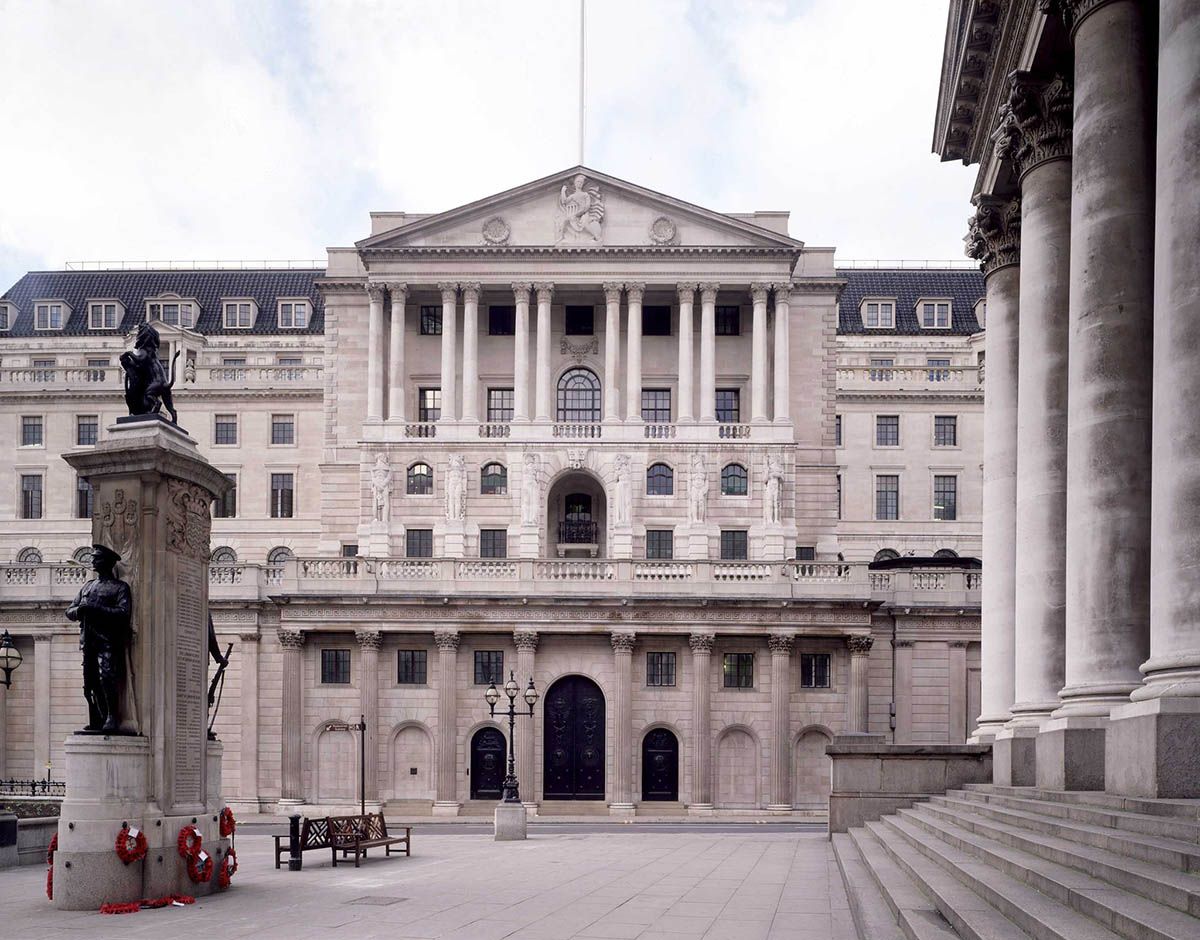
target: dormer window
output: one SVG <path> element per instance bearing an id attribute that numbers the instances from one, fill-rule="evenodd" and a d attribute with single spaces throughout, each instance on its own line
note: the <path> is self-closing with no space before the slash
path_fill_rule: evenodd
<path id="1" fill-rule="evenodd" d="M 253 301 L 245 300 L 226 301 L 223 306 L 223 321 L 225 329 L 249 329 L 253 326 L 256 305 Z"/>
<path id="2" fill-rule="evenodd" d="M 93 330 L 114 330 L 119 327 L 124 310 L 123 306 L 118 301 L 94 301 L 89 303 L 89 328 Z"/>
<path id="3" fill-rule="evenodd" d="M 869 299 L 864 301 L 861 307 L 861 314 L 864 327 L 868 329 L 895 329 L 895 304 L 894 300 Z"/>
<path id="4" fill-rule="evenodd" d="M 922 329 L 949 329 L 951 324 L 951 302 L 947 300 L 924 300 L 919 302 L 918 309 L 920 313 L 920 322 Z"/>
<path id="5" fill-rule="evenodd" d="M 986 308 L 987 306 L 985 298 L 980 298 L 976 303 L 974 307 L 975 316 L 978 326 L 981 330 L 986 328 Z"/>
<path id="6" fill-rule="evenodd" d="M 309 302 L 305 300 L 293 299 L 280 301 L 278 311 L 278 328 L 283 329 L 306 329 L 309 321 Z"/>
<path id="7" fill-rule="evenodd" d="M 166 325 L 175 326 L 186 329 L 193 329 L 196 323 L 198 307 L 194 302 L 180 299 L 168 299 L 162 298 L 147 303 L 147 321 L 159 321 Z"/>
<path id="8" fill-rule="evenodd" d="M 62 330 L 67 316 L 70 308 L 60 301 L 35 302 L 35 330 Z"/>
<path id="9" fill-rule="evenodd" d="M 4 303 L 0 303 L 0 331 L 6 331 L 11 328 L 12 322 L 15 317 L 15 309 L 10 304 Z"/>

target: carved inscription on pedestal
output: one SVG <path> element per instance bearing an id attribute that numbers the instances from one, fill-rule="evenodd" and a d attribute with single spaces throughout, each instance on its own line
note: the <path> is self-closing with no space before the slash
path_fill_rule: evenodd
<path id="1" fill-rule="evenodd" d="M 185 562 L 179 565 L 175 600 L 177 616 L 176 654 L 175 722 L 173 747 L 174 761 L 173 795 L 175 804 L 204 802 L 203 757 L 206 745 L 205 714 L 206 624 L 203 617 L 202 602 L 201 566 Z"/>

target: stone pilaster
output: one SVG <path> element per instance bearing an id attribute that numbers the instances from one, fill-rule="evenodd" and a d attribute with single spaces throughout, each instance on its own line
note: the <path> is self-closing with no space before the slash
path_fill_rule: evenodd
<path id="1" fill-rule="evenodd" d="M 371 630 L 362 630 L 355 633 L 360 650 L 360 673 L 359 678 L 360 700 L 360 712 L 366 723 L 364 746 L 365 769 L 364 773 L 365 781 L 364 792 L 366 803 L 379 803 L 378 769 L 379 745 L 379 653 L 382 642 L 382 632 Z"/>
<path id="2" fill-rule="evenodd" d="M 390 296 L 390 316 L 388 326 L 389 338 L 388 421 L 403 424 L 406 420 L 406 394 L 405 333 L 408 290 L 407 284 L 398 282 L 387 284 Z"/>
<path id="3" fill-rule="evenodd" d="M 893 735 L 893 744 L 911 744 L 912 724 L 913 654 L 914 648 L 912 639 L 899 639 L 894 642 L 895 696 L 895 725 Z"/>
<path id="4" fill-rule="evenodd" d="M 776 424 L 790 423 L 790 298 L 792 287 L 791 281 L 773 284 L 775 306 L 774 357 L 773 375 L 774 383 L 774 395 L 773 418 Z"/>
<path id="5" fill-rule="evenodd" d="M 692 633 L 689 640 L 692 657 L 693 691 L 692 702 L 692 797 L 688 809 L 691 815 L 709 815 L 713 810 L 711 791 L 712 778 L 711 751 L 712 744 L 711 725 L 711 656 L 715 641 L 714 634 Z"/>
<path id="6" fill-rule="evenodd" d="M 524 422 L 530 420 L 529 393 L 530 389 L 529 374 L 529 339 L 530 333 L 529 310 L 532 285 L 527 282 L 517 282 L 512 284 L 515 307 L 514 342 L 514 408 L 513 421 Z"/>
<path id="7" fill-rule="evenodd" d="M 37 778 L 46 774 L 51 757 L 52 652 L 53 633 L 34 634 L 33 676 L 34 690 L 33 741 L 34 747 L 32 777 Z"/>
<path id="8" fill-rule="evenodd" d="M 869 729 L 869 657 L 874 641 L 870 634 L 848 636 L 846 642 L 850 658 L 848 708 L 848 730 L 852 733 L 867 733 Z"/>
<path id="9" fill-rule="evenodd" d="M 627 300 L 627 346 L 625 376 L 626 384 L 626 421 L 641 422 L 642 352 L 642 307 L 645 285 L 641 283 L 627 283 L 625 287 Z"/>
<path id="10" fill-rule="evenodd" d="M 791 732 L 789 716 L 791 685 L 791 654 L 795 638 L 789 634 L 770 634 L 768 638 L 771 666 L 771 755 L 770 759 L 771 781 L 771 798 L 767 808 L 770 812 L 790 812 L 792 807 L 790 779 L 791 751 Z"/>
<path id="11" fill-rule="evenodd" d="M 535 399 L 536 421 L 541 422 L 553 421 L 555 413 L 552 409 L 550 378 L 551 373 L 550 360 L 551 308 L 554 284 L 547 282 L 533 284 L 536 291 L 537 302 L 536 351 L 536 394 Z"/>
<path id="12" fill-rule="evenodd" d="M 302 779 L 303 733 L 301 724 L 303 712 L 303 651 L 305 639 L 304 634 L 293 630 L 279 630 L 276 636 L 282 651 L 281 738 L 281 809 L 304 803 Z"/>
<path id="13" fill-rule="evenodd" d="M 457 655 L 460 639 L 458 632 L 435 632 L 434 637 L 439 652 L 437 742 L 438 768 L 435 803 L 433 809 L 435 815 L 458 815 L 460 804 L 457 795 Z"/>
<path id="14" fill-rule="evenodd" d="M 633 752 L 632 735 L 632 653 L 636 636 L 631 633 L 613 633 L 610 638 L 614 657 L 614 677 L 615 687 L 613 725 L 614 751 L 614 770 L 613 801 L 609 806 L 610 814 L 629 816 L 635 812 L 632 797 Z"/>
<path id="15" fill-rule="evenodd" d="M 968 721 L 967 710 L 967 666 L 966 661 L 967 641 L 953 641 L 948 644 L 948 691 L 947 695 L 948 727 L 948 744 L 961 744 L 966 742 Z"/>
<path id="16" fill-rule="evenodd" d="M 239 716 L 240 778 L 239 793 L 242 801 L 251 805 L 251 811 L 258 811 L 258 791 L 259 717 L 258 713 L 259 693 L 259 656 L 260 638 L 258 632 L 245 632 L 238 635 L 237 662 L 239 673 Z"/>
<path id="17" fill-rule="evenodd" d="M 479 417 L 478 386 L 479 361 L 478 356 L 478 311 L 481 292 L 481 285 L 477 282 L 468 282 L 461 285 L 463 297 L 463 340 L 462 399 L 461 418 L 466 423 L 476 423 Z"/>
<path id="18" fill-rule="evenodd" d="M 368 423 L 381 423 L 383 414 L 384 314 L 383 307 L 385 291 L 382 285 L 370 284 L 366 287 L 369 303 L 368 335 L 367 388 L 367 413 L 366 418 Z"/>
<path id="19" fill-rule="evenodd" d="M 755 423 L 765 423 L 768 419 L 766 410 L 767 394 L 766 378 L 767 364 L 767 307 L 770 284 L 751 284 L 751 295 L 753 307 L 753 318 L 751 340 L 751 420 Z"/>
<path id="20" fill-rule="evenodd" d="M 715 306 L 720 284 L 710 282 L 700 284 L 702 310 L 701 316 L 700 369 L 700 419 L 702 423 L 715 423 Z"/>
<path id="21" fill-rule="evenodd" d="M 678 371 L 678 400 L 676 404 L 675 420 L 681 423 L 690 423 L 694 420 L 693 403 L 693 350 L 694 346 L 693 333 L 694 307 L 696 283 L 678 283 L 677 288 L 679 303 Z"/>
<path id="22" fill-rule="evenodd" d="M 533 717 L 518 722 L 515 729 L 517 773 L 519 788 L 523 804 L 532 812 L 537 806 L 535 783 L 534 749 L 537 723 Z M 526 630 L 514 631 L 513 640 L 517 651 L 516 678 L 523 692 L 526 685 L 535 674 L 535 660 L 539 637 L 537 632 Z"/>
<path id="23" fill-rule="evenodd" d="M 457 323 L 457 298 L 458 284 L 454 282 L 445 282 L 437 284 L 442 297 L 442 329 L 440 363 L 441 420 L 445 422 L 453 422 L 457 415 L 457 365 L 456 361 Z"/>
<path id="24" fill-rule="evenodd" d="M 620 402 L 618 382 L 618 373 L 620 353 L 620 306 L 623 283 L 610 282 L 603 285 L 606 303 L 605 338 L 605 358 L 603 392 L 603 421 L 612 423 L 620 420 Z"/>

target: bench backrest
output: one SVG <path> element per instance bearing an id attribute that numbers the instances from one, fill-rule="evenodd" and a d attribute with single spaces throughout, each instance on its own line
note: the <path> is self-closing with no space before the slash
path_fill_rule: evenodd
<path id="1" fill-rule="evenodd" d="M 386 824 L 383 814 L 366 814 L 368 815 L 338 816 L 328 817 L 329 836 L 335 844 L 365 840 L 387 838 Z"/>
<path id="2" fill-rule="evenodd" d="M 329 819 L 325 817 L 317 817 L 311 818 L 305 817 L 302 824 L 300 841 L 302 850 L 313 849 L 330 848 L 330 832 Z"/>

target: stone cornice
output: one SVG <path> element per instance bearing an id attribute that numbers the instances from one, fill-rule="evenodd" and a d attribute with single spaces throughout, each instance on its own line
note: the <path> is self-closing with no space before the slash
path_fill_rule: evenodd
<path id="1" fill-rule="evenodd" d="M 1019 178 L 1043 162 L 1070 157 L 1072 142 L 1072 86 L 1069 78 L 1059 75 L 1048 80 L 1036 78 L 1027 72 L 1013 72 L 1009 78 L 1009 98 L 1000 111 L 1000 122 L 992 136 L 996 158 L 1012 162 Z"/>
<path id="2" fill-rule="evenodd" d="M 908 403 L 973 402 L 983 402 L 984 394 L 982 385 L 980 388 L 957 392 L 907 392 L 900 390 L 878 391 L 856 391 L 836 389 L 836 401 L 857 402 L 876 402 L 888 400 L 901 401 Z"/>
<path id="3" fill-rule="evenodd" d="M 1019 264 L 1021 213 L 1019 196 L 1007 199 L 984 195 L 973 198 L 978 211 L 968 221 L 968 233 L 964 238 L 966 255 L 980 262 L 985 277 L 1004 267 Z"/>
<path id="4" fill-rule="evenodd" d="M 815 294 L 826 294 L 831 292 L 837 300 L 848 283 L 847 279 L 836 277 L 819 278 L 815 277 L 801 278 L 791 281 L 791 289 L 792 293 Z"/>
<path id="5" fill-rule="evenodd" d="M 319 278 L 314 281 L 315 286 L 323 294 L 344 293 L 361 294 L 367 283 L 366 275 L 360 277 L 350 278 Z"/>
<path id="6" fill-rule="evenodd" d="M 464 255 L 488 258 L 530 256 L 548 256 L 558 259 L 601 256 L 617 257 L 691 255 L 714 256 L 745 256 L 791 258 L 794 262 L 800 258 L 801 249 L 778 247 L 750 246 L 674 246 L 648 245 L 622 246 L 440 246 L 409 246 L 362 249 L 360 253 L 365 259 L 378 256 L 382 258 L 415 257 L 446 255 Z M 356 285 L 361 289 L 362 281 Z"/>

